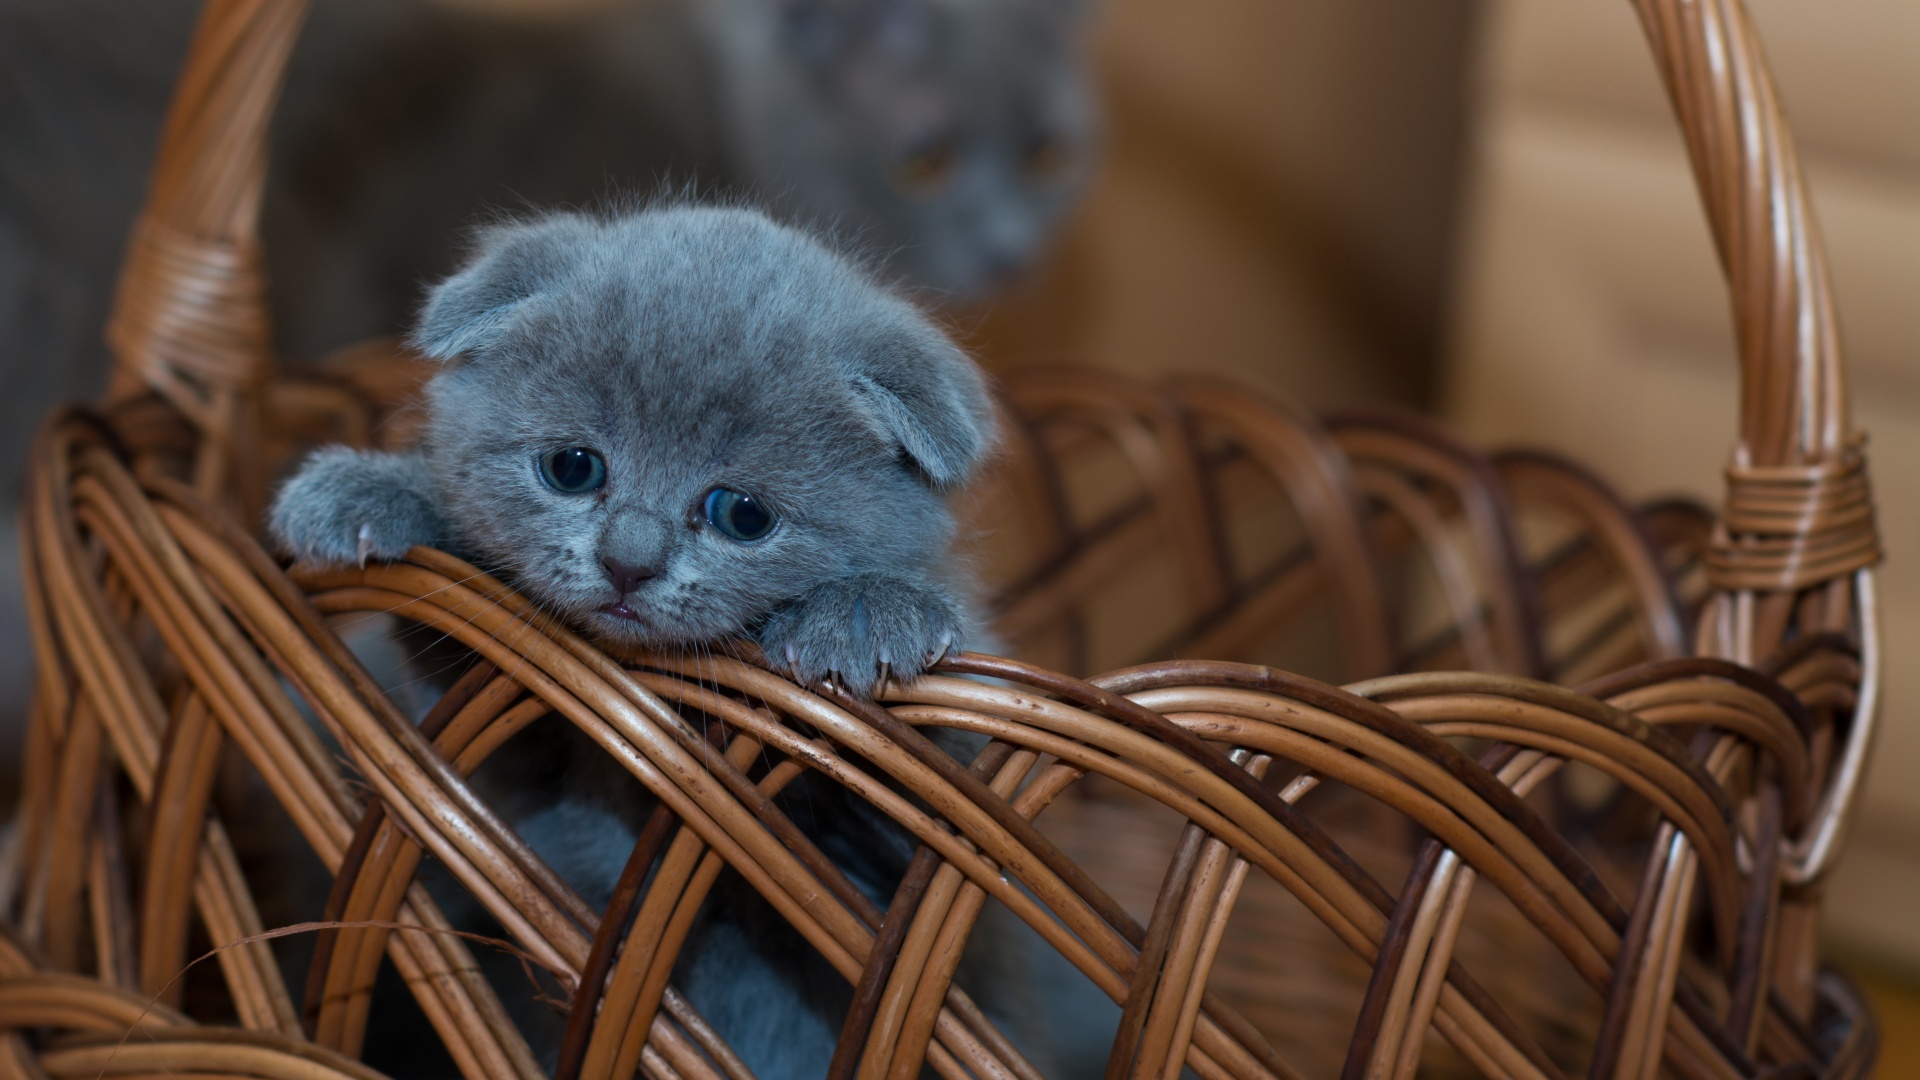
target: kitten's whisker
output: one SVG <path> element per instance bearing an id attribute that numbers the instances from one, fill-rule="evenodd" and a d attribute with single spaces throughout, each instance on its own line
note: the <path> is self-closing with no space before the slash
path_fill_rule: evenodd
<path id="1" fill-rule="evenodd" d="M 460 621 L 462 625 L 472 625 L 478 617 L 492 607 L 504 607 L 499 602 L 499 596 L 511 590 L 508 586 L 502 585 L 499 589 L 488 592 L 475 592 L 488 606 Z M 483 575 L 474 574 L 425 594 L 418 599 L 430 598 L 457 585 L 463 584 Z M 426 629 L 428 624 L 417 622 L 411 624 L 417 629 Z M 441 637 L 435 643 L 453 635 L 451 631 L 443 631 Z"/>
<path id="2" fill-rule="evenodd" d="M 396 683 L 386 690 L 390 693 L 432 681 L 441 675 L 462 665 L 464 658 L 457 657 L 430 671 L 422 671 L 410 679 Z M 460 642 L 452 630 L 440 630 L 434 639 L 411 653 L 405 662 L 410 666 L 414 665 L 434 647 L 449 640 L 453 640 L 467 650 L 473 659 L 482 658 L 480 653 Z M 409 633 L 436 629 L 422 623 L 411 623 Z M 467 619 L 464 625 L 472 625 L 472 619 Z"/>
<path id="3" fill-rule="evenodd" d="M 497 597 L 512 591 L 510 586 L 502 584 L 496 588 L 476 593 L 487 605 L 460 620 L 460 626 L 474 626 L 481 615 L 492 608 L 504 608 Z M 436 644 L 451 638 L 458 640 L 453 629 L 441 630 L 435 640 L 414 653 L 412 659 L 417 659 Z M 410 686 L 447 671 L 457 664 L 457 660 L 433 672 L 424 674 L 395 687 Z M 463 584 L 485 574 L 477 573 L 424 595 L 432 596 L 457 584 Z M 512 620 L 521 624 L 523 630 L 532 624 L 523 616 L 515 616 Z M 412 623 L 413 630 L 425 630 L 430 629 L 426 623 Z M 501 642 L 517 654 L 518 635 L 513 643 Z M 501 640 L 497 632 L 490 630 L 486 636 L 497 641 Z M 517 663 L 513 672 L 506 673 L 511 679 L 520 667 Z M 521 657 L 519 662 L 524 663 L 525 658 Z"/>
<path id="4" fill-rule="evenodd" d="M 503 642 L 498 631 L 488 631 L 488 638 L 499 642 L 515 655 L 515 662 L 512 668 L 504 673 L 508 678 L 518 682 L 517 674 L 528 662 L 528 658 L 518 645 L 526 633 L 537 628 L 533 620 L 523 614 L 511 617 L 510 622 L 517 625 L 512 640 Z"/>
<path id="5" fill-rule="evenodd" d="M 488 576 L 486 571 L 476 569 L 476 572 L 420 595 L 411 597 L 390 608 L 362 613 L 360 617 L 341 624 L 342 628 L 356 626 L 371 619 L 398 614 L 400 610 L 415 602 L 430 599 L 457 586 L 463 585 L 478 578 Z M 510 586 L 501 586 L 511 591 Z"/>

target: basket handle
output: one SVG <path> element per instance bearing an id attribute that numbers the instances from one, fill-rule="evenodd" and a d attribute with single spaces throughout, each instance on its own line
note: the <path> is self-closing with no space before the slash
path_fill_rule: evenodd
<path id="1" fill-rule="evenodd" d="M 1680 123 L 1731 296 L 1742 383 L 1739 438 L 1726 471 L 1728 494 L 1704 564 L 1714 594 L 1702 615 L 1699 649 L 1750 665 L 1775 651 L 1795 618 L 1802 634 L 1828 630 L 1852 633 L 1860 647 L 1860 673 L 1852 719 L 1812 819 L 1783 847 L 1782 876 L 1796 886 L 1820 878 L 1832 864 L 1861 784 L 1876 722 L 1881 666 L 1873 570 L 1881 555 L 1861 439 L 1850 430 L 1844 369 L 1825 253 L 1800 168 L 1796 147 L 1781 111 L 1755 27 L 1740 0 L 1634 0 Z"/>
<path id="2" fill-rule="evenodd" d="M 264 183 L 268 126 L 292 47 L 307 9 L 306 0 L 208 0 L 198 22 L 166 119 L 146 201 L 130 238 L 106 335 L 116 360 L 108 397 L 116 401 L 152 388 L 167 398 L 200 432 L 194 482 L 208 496 L 238 490 L 244 500 L 260 492 L 254 450 L 258 435 L 260 391 L 274 368 L 257 224 Z"/>
<path id="3" fill-rule="evenodd" d="M 1682 128 L 1731 297 L 1742 375 L 1739 439 L 1727 470 L 1728 496 L 1706 565 L 1710 581 L 1719 591 L 1788 593 L 1840 580 L 1876 563 L 1880 555 L 1861 445 L 1850 431 L 1844 371 L 1825 253 L 1806 191 L 1793 138 L 1782 115 L 1755 27 L 1740 0 L 1634 0 Z"/>

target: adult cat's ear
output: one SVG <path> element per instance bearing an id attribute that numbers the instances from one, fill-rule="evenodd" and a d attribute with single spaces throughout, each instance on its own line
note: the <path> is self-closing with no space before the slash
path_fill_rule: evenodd
<path id="1" fill-rule="evenodd" d="M 935 488 L 946 488 L 965 481 L 990 450 L 994 440 L 994 412 L 982 372 L 958 347 L 931 326 L 920 325 L 879 336 L 846 357 L 849 378 L 856 397 L 872 424 L 910 459 Z"/>
<path id="2" fill-rule="evenodd" d="M 463 268 L 431 289 L 408 343 L 424 356 L 446 361 L 478 353 L 499 340 L 529 302 L 535 299 L 560 272 L 583 221 L 574 215 L 558 214 L 536 220 L 487 227 L 478 233 L 474 253 Z"/>
<path id="3" fill-rule="evenodd" d="M 824 71 L 833 71 L 859 58 L 869 58 L 877 50 L 891 55 L 894 60 L 909 60 L 925 51 L 932 26 L 926 0 L 772 0 L 786 44 L 793 54 Z"/>

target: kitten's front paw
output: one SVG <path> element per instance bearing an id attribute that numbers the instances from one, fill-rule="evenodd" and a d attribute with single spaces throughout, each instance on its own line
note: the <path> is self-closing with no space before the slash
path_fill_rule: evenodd
<path id="1" fill-rule="evenodd" d="M 330 565 L 364 565 L 369 558 L 393 561 L 414 545 L 440 542 L 442 530 L 431 493 L 430 477 L 420 455 L 399 455 L 334 447 L 315 452 L 280 490 L 269 513 L 269 525 L 282 548 L 296 559 Z"/>
<path id="2" fill-rule="evenodd" d="M 803 683 L 831 677 L 851 692 L 868 697 L 886 675 L 905 680 L 921 673 L 944 653 L 959 648 L 968 623 L 959 604 L 945 589 L 886 576 L 862 576 L 829 582 L 774 613 L 760 635 L 762 646 L 772 663 L 786 668 Z"/>

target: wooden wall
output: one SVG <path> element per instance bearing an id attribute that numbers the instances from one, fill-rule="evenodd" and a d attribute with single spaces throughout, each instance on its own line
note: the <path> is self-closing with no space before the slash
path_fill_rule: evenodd
<path id="1" fill-rule="evenodd" d="M 1107 146 L 1101 173 L 1054 255 L 1024 290 L 994 308 L 974 330 L 991 363 L 1002 366 L 1065 359 L 1140 371 L 1226 374 L 1317 404 L 1377 398 L 1418 405 L 1429 401 L 1443 344 L 1476 0 L 1098 0 L 1095 48 L 1108 110 Z"/>

